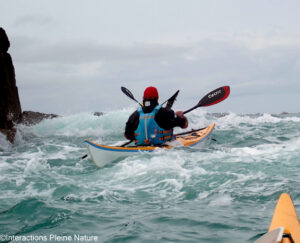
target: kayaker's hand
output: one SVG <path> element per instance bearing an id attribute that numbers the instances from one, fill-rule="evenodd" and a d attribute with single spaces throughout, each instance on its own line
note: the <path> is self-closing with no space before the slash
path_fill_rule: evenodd
<path id="1" fill-rule="evenodd" d="M 178 111 L 175 113 L 178 117 L 183 118 L 184 118 L 184 116 L 183 111 Z"/>
<path id="2" fill-rule="evenodd" d="M 186 117 L 184 115 L 185 123 L 185 124 L 183 128 L 184 129 L 188 127 L 188 121 Z"/>
<path id="3" fill-rule="evenodd" d="M 184 116 L 183 111 L 177 111 L 175 114 L 179 117 L 185 119 L 185 123 L 184 127 L 181 127 L 184 129 L 188 127 L 188 121 L 186 117 Z"/>

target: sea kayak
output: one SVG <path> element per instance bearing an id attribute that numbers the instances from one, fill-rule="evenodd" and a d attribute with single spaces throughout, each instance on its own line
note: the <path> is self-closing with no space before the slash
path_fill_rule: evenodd
<path id="1" fill-rule="evenodd" d="M 300 225 L 298 217 L 292 200 L 289 194 L 283 193 L 280 197 L 277 203 L 269 229 L 267 234 L 264 235 L 255 242 L 256 243 L 300 243 Z"/>
<path id="2" fill-rule="evenodd" d="M 197 144 L 206 140 L 214 129 L 215 123 L 214 123 L 198 131 L 193 130 L 185 133 L 181 135 L 176 135 L 174 140 L 169 142 L 162 146 L 127 146 L 129 147 L 114 146 L 98 144 L 89 140 L 84 141 L 87 145 L 87 147 L 92 159 L 97 167 L 102 167 L 120 158 L 124 157 L 143 152 L 152 152 L 158 149 L 170 149 L 176 147 L 190 146 L 189 147 L 197 145 Z"/>

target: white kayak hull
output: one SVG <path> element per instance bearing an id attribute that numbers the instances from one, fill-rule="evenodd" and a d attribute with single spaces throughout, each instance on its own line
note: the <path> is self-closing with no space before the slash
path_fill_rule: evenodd
<path id="1" fill-rule="evenodd" d="M 187 134 L 180 136 L 176 136 L 176 139 L 169 143 L 165 145 L 161 146 L 131 146 L 127 147 L 113 146 L 98 144 L 88 140 L 83 141 L 87 144 L 87 147 L 92 159 L 97 167 L 102 167 L 118 159 L 133 155 L 138 153 L 145 152 L 152 152 L 157 149 L 170 149 L 176 147 L 189 146 L 194 146 L 206 140 L 214 129 L 215 123 L 212 123 L 211 125 L 198 131 L 192 131 Z"/>

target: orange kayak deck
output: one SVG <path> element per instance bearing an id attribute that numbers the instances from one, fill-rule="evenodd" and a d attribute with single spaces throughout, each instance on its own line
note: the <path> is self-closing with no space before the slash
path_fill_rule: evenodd
<path id="1" fill-rule="evenodd" d="M 296 210 L 295 209 L 293 202 L 289 194 L 285 193 L 282 193 L 277 203 L 269 229 L 269 232 L 275 229 L 280 227 L 284 227 L 284 234 L 291 234 L 292 237 L 295 243 L 300 243 L 300 225 Z M 290 239 L 286 238 L 283 238 L 281 242 L 282 243 L 291 243 Z"/>

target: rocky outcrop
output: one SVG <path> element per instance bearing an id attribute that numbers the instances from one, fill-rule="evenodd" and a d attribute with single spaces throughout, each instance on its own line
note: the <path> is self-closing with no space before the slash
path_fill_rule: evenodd
<path id="1" fill-rule="evenodd" d="M 22 111 L 20 102 L 19 98 L 18 89 L 16 85 L 15 70 L 13 64 L 12 59 L 8 51 L 10 44 L 9 40 L 4 29 L 0 27 L 0 131 L 5 134 L 10 142 L 13 142 L 16 131 L 14 124 L 18 122 L 21 118 Z"/>
<path id="2" fill-rule="evenodd" d="M 25 125 L 30 126 L 34 125 L 40 122 L 45 119 L 50 119 L 58 117 L 58 115 L 52 114 L 47 114 L 38 112 L 28 111 L 24 111 L 22 114 L 22 119 L 21 117 L 20 123 Z"/>

